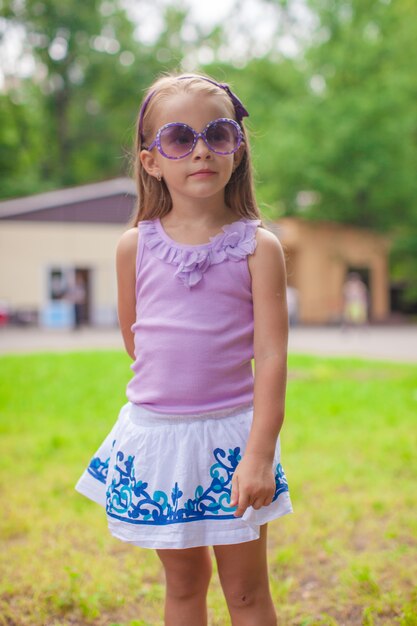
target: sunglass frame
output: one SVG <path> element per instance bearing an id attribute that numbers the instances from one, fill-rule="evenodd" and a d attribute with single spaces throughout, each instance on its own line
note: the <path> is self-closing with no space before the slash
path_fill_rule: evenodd
<path id="1" fill-rule="evenodd" d="M 235 120 L 228 118 L 219 118 L 209 122 L 201 133 L 197 133 L 192 127 L 187 124 L 178 122 L 172 122 L 164 125 L 158 130 L 154 140 L 146 149 L 150 152 L 155 146 L 162 156 L 171 160 L 178 160 L 184 158 L 193 152 L 199 138 L 202 138 L 209 150 L 219 155 L 224 156 L 232 154 L 237 151 L 244 140 L 243 132 L 239 124 Z M 183 155 L 176 157 L 167 155 L 162 148 L 161 139 L 161 135 L 166 128 L 175 127 L 181 127 L 189 129 L 193 133 L 194 139 L 191 148 Z M 214 150 L 207 140 L 206 134 L 210 127 L 220 122 L 227 122 L 234 126 L 234 127 L 237 132 L 237 146 L 231 151 L 223 152 Z"/>

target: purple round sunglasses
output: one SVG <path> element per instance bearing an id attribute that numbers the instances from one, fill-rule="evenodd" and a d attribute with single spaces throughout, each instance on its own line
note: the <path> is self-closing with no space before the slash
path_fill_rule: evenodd
<path id="1" fill-rule="evenodd" d="M 194 149 L 200 137 L 210 150 L 219 155 L 230 155 L 237 151 L 243 140 L 243 133 L 238 123 L 234 120 L 226 118 L 219 118 L 208 123 L 202 132 L 198 133 L 191 127 L 185 123 L 175 122 L 166 124 L 159 129 L 154 140 L 146 150 L 151 150 L 156 146 L 161 155 L 168 159 L 175 160 L 183 158 L 189 155 Z"/>
<path id="2" fill-rule="evenodd" d="M 178 80 L 190 79 L 191 78 L 198 78 L 211 83 L 224 90 L 229 96 L 234 106 L 237 122 L 240 123 L 243 118 L 250 115 L 240 100 L 230 89 L 226 83 L 219 83 L 203 76 L 195 75 L 185 76 L 178 77 Z M 144 143 L 143 130 L 143 122 L 144 114 L 149 103 L 156 90 L 153 90 L 146 98 L 141 107 L 139 118 L 139 129 L 138 127 L 140 141 Z"/>

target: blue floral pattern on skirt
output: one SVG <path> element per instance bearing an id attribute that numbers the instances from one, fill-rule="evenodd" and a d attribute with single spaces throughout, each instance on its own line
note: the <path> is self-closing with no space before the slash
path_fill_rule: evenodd
<path id="1" fill-rule="evenodd" d="M 117 451 L 113 478 L 106 491 L 106 511 L 109 516 L 133 524 L 163 525 L 207 519 L 236 519 L 233 513 L 237 507 L 230 507 L 231 483 L 235 469 L 241 459 L 240 448 L 236 447 L 227 452 L 219 447 L 212 452 L 216 461 L 210 468 L 211 483 L 205 490 L 201 484 L 196 487 L 193 498 L 184 499 L 180 506 L 181 499 L 184 495 L 177 482 L 173 485 L 170 496 L 162 490 L 157 490 L 151 495 L 148 490 L 148 483 L 141 480 L 136 480 L 134 466 L 134 456 L 130 455 L 126 458 L 122 451 Z M 108 473 L 110 457 L 103 462 L 97 455 L 91 461 L 87 471 L 101 483 L 106 483 Z M 282 467 L 279 462 L 275 469 L 275 478 L 276 490 L 272 501 L 276 500 L 281 493 L 288 491 L 288 483 Z"/>
<path id="2" fill-rule="evenodd" d="M 107 476 L 110 457 L 105 460 L 107 461 L 103 461 L 98 457 L 94 457 L 91 461 L 87 469 L 89 474 L 94 478 L 101 482 L 105 485 Z"/>

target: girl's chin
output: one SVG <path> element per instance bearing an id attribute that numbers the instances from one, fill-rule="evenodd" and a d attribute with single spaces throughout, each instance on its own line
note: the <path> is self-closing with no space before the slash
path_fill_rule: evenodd
<path id="1" fill-rule="evenodd" d="M 198 181 L 198 184 L 185 185 L 181 191 L 177 190 L 169 190 L 174 204 L 178 205 L 183 199 L 187 198 L 196 200 L 200 199 L 205 200 L 212 198 L 214 200 L 223 200 L 225 188 L 223 187 L 213 189 L 213 185 L 210 185 L 208 180 L 206 185 L 204 181 Z"/>

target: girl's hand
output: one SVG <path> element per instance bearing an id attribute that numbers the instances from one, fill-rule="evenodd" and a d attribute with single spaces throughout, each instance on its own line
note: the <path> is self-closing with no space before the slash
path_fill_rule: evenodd
<path id="1" fill-rule="evenodd" d="M 251 506 L 255 509 L 259 509 L 270 504 L 274 496 L 276 487 L 272 464 L 272 462 L 266 460 L 263 456 L 251 455 L 244 455 L 243 459 L 239 463 L 233 475 L 230 505 L 238 507 L 234 514 L 237 517 L 242 516 L 248 507 Z"/>

